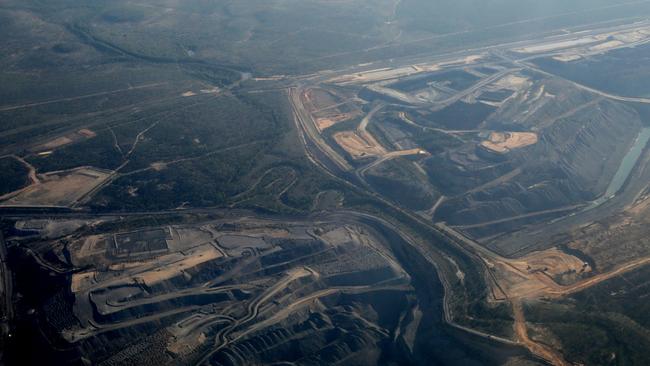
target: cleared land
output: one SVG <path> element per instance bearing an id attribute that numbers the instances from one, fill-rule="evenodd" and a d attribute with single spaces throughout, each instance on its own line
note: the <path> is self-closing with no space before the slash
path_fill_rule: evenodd
<path id="1" fill-rule="evenodd" d="M 355 108 L 351 108 L 351 103 L 343 97 L 339 96 L 328 90 L 320 88 L 314 88 L 306 91 L 303 96 L 305 103 L 315 122 L 317 129 L 322 132 L 324 130 L 337 124 L 351 119 L 361 114 L 361 111 Z"/>
<path id="2" fill-rule="evenodd" d="M 575 54 L 564 54 L 562 55 L 554 56 L 553 59 L 559 61 L 563 62 L 567 62 L 576 61 L 582 59 L 582 56 Z"/>
<path id="3" fill-rule="evenodd" d="M 537 298 L 569 288 L 559 284 L 563 282 L 576 282 L 580 276 L 591 271 L 590 266 L 576 257 L 563 252 L 555 248 L 532 253 L 528 256 L 511 260 L 500 258 L 485 259 L 494 272 L 499 284 L 499 288 L 494 290 L 495 294 L 502 290 L 507 299 Z"/>
<path id="4" fill-rule="evenodd" d="M 440 303 L 429 307 L 429 298 L 444 299 L 444 319 L 452 326 L 488 340 L 522 345 L 556 365 L 564 360 L 528 333 L 520 300 L 552 299 L 576 292 L 650 262 L 644 255 L 633 261 L 618 261 L 613 271 L 590 277 L 592 269 L 577 250 L 546 249 L 515 259 L 498 256 L 475 242 L 449 251 L 441 232 L 434 233 L 431 221 L 446 222 L 474 237 L 502 238 L 499 234 L 566 207 L 573 207 L 601 188 L 593 181 L 608 181 L 608 168 L 620 160 L 618 147 L 627 146 L 639 118 L 622 105 L 592 103 L 594 91 L 581 87 L 582 94 L 525 64 L 533 56 L 512 61 L 513 50 L 499 47 L 475 64 L 481 56 L 465 56 L 475 48 L 437 60 L 388 60 L 391 54 L 381 51 L 383 62 L 352 67 L 300 76 L 258 77 L 206 67 L 228 61 L 201 41 L 186 49 L 186 34 L 204 34 L 210 46 L 215 39 L 200 20 L 200 8 L 152 7 L 143 12 L 95 11 L 89 4 L 91 27 L 83 22 L 69 27 L 94 51 L 110 51 L 112 59 L 171 65 L 150 70 L 157 77 L 200 78 L 201 82 L 170 81 L 170 88 L 135 96 L 93 90 L 128 90 L 147 81 L 125 76 L 123 85 L 108 88 L 120 74 L 113 66 L 107 70 L 111 83 L 55 100 L 47 97 L 17 99 L 3 112 L 57 107 L 42 117 L 46 133 L 26 146 L 42 145 L 30 155 L 51 154 L 50 161 L 28 166 L 35 185 L 6 198 L 48 202 L 43 197 L 80 184 L 68 195 L 79 194 L 94 184 L 34 174 L 83 166 L 103 167 L 124 172 L 91 201 L 104 211 L 121 207 L 120 223 L 88 225 L 72 235 L 70 245 L 55 241 L 46 244 L 27 242 L 24 248 L 51 246 L 36 262 L 65 270 L 65 294 L 34 305 L 39 315 L 71 315 L 52 326 L 72 342 L 79 342 L 80 357 L 105 364 L 191 364 L 396 363 L 470 364 L 418 352 L 436 348 L 441 337 L 447 344 L 440 352 L 457 355 L 447 334 L 438 337 Z M 265 52 L 259 44 L 270 44 L 267 60 L 287 55 L 310 68 L 338 66 L 323 54 L 344 55 L 349 48 L 377 57 L 384 44 L 398 44 L 402 33 L 397 3 L 387 31 L 346 18 L 346 23 L 391 37 L 377 40 L 377 49 L 363 37 L 341 49 L 310 53 L 310 59 L 300 59 L 300 52 L 281 47 L 309 34 L 318 36 L 316 46 L 328 46 L 328 36 L 338 44 L 349 35 L 364 35 L 355 28 L 322 32 L 308 16 L 288 38 L 242 20 L 236 48 Z M 196 220 L 216 220 L 224 211 L 204 207 L 238 207 L 242 204 L 271 213 L 314 214 L 315 224 L 281 222 L 279 217 L 257 225 L 233 209 L 233 219 L 196 224 Z M 366 217 L 353 225 L 355 214 L 341 210 L 334 222 L 327 222 L 325 210 L 343 205 L 350 210 L 379 211 L 407 234 L 400 234 Z M 545 38 L 542 46 L 516 43 L 529 52 L 569 53 L 577 35 Z M 359 162 L 354 180 L 338 172 L 353 170 L 319 134 L 330 127 L 335 141 L 355 159 L 377 157 Z M 155 9 L 173 14 L 192 14 L 192 19 L 180 18 L 182 39 L 158 43 L 169 18 Z M 586 32 L 595 42 L 574 45 L 584 51 L 608 50 L 622 44 Z M 328 181 L 302 163 L 304 151 L 292 148 L 301 140 L 310 159 L 338 181 Z M 293 110 L 281 111 L 282 100 L 259 93 L 284 90 L 289 84 Z M 263 76 L 250 54 L 238 52 L 237 61 L 252 60 L 241 68 Z M 502 154 L 539 142 L 539 146 L 497 159 L 485 149 Z M 236 154 L 229 149 L 260 142 L 274 150 L 242 149 Z M 130 219 L 144 210 L 162 210 L 177 207 L 177 211 L 152 211 L 145 222 Z M 301 131 L 297 137 L 285 122 L 292 112 Z M 165 225 L 167 217 L 184 223 L 150 231 L 150 225 Z M 97 138 L 76 145 L 77 139 L 95 137 L 81 127 L 98 128 Z M 413 210 L 431 209 L 425 222 L 413 216 Z M 351 122 L 374 105 L 355 132 Z M 25 67 L 45 57 L 40 53 L 23 59 Z M 14 140 L 28 133 L 17 119 Z M 336 87 L 319 84 L 344 73 Z M 316 89 L 312 94 L 296 93 L 313 81 Z M 70 65 L 94 65 L 76 55 Z M 379 105 L 383 109 L 366 132 L 366 126 Z M 398 92 L 389 83 L 407 76 Z M 366 170 L 375 186 L 362 187 Z M 390 192 L 411 192 L 410 197 L 390 197 Z M 448 66 L 464 69 L 452 74 L 441 71 Z M 82 69 L 84 85 L 95 78 Z M 355 7 L 339 14 L 366 14 Z M 61 44 L 54 47 L 67 52 L 75 48 Z M 288 62 L 280 68 L 300 72 Z M 84 102 L 77 114 L 67 110 Z M 74 127 L 67 125 L 74 114 L 78 116 Z M 285 153 L 284 142 L 296 152 Z M 497 302 L 484 307 L 486 297 Z M 644 37 L 629 35 L 632 43 Z M 425 205 L 411 205 L 411 197 Z M 403 344 L 411 351 L 403 358 Z M 427 16 L 424 24 L 437 23 Z M 509 313 L 508 300 L 516 307 Z"/>
<path id="5" fill-rule="evenodd" d="M 334 138 L 339 145 L 355 159 L 365 158 L 371 156 L 381 156 L 387 153 L 387 152 L 376 140 L 372 135 L 364 131 L 360 132 L 356 131 L 345 131 L 334 134 Z"/>
<path id="6" fill-rule="evenodd" d="M 353 336 L 371 340 L 368 347 L 392 334 L 394 328 L 410 325 L 411 320 L 398 318 L 403 308 L 410 306 L 409 297 L 413 289 L 407 284 L 410 280 L 403 268 L 384 247 L 383 240 L 373 235 L 369 227 L 319 220 L 318 224 L 270 221 L 253 218 L 239 218 L 234 221 L 210 221 L 198 226 L 180 226 L 153 228 L 125 233 L 104 233 L 101 238 L 119 238 L 120 246 L 137 244 L 138 238 L 152 242 L 162 233 L 170 242 L 174 242 L 175 252 L 137 261 L 115 258 L 107 248 L 103 255 L 100 248 L 88 249 L 90 242 L 98 242 L 97 236 L 82 237 L 70 246 L 72 257 L 90 259 L 91 267 L 70 277 L 70 289 L 75 297 L 74 312 L 80 322 L 60 330 L 63 337 L 72 343 L 105 342 L 99 335 L 111 331 L 126 337 L 137 334 L 137 326 L 154 321 L 169 333 L 164 335 L 165 358 L 168 362 L 182 356 L 195 360 L 220 359 L 222 352 L 229 352 L 248 345 L 256 338 L 264 338 L 266 342 L 257 342 L 248 357 L 253 358 L 266 349 L 283 346 L 285 336 L 311 342 L 317 352 L 331 345 L 331 341 L 320 341 L 317 336 L 323 327 L 355 332 Z M 345 357 L 357 352 L 338 346 L 334 355 Z M 151 347 L 151 341 L 139 337 L 133 342 Z M 104 349 L 96 348 L 89 352 L 96 357 L 105 353 Z M 338 317 L 349 318 L 354 329 L 339 321 Z M 389 313 L 374 304 L 392 307 Z M 391 294 L 391 300 L 384 300 L 384 294 Z M 278 327 L 287 331 L 282 334 L 276 332 Z M 357 324 L 368 325 L 358 329 Z"/>
<path id="7" fill-rule="evenodd" d="M 621 46 L 625 44 L 624 42 L 617 40 L 613 40 L 615 41 L 610 41 L 590 47 L 589 50 L 592 51 L 602 51 L 609 50 L 609 49 Z"/>
<path id="8" fill-rule="evenodd" d="M 599 41 L 599 39 L 595 37 L 587 37 L 583 38 L 551 43 L 522 48 L 514 51 L 524 53 L 536 53 L 553 51 L 568 48 L 594 43 Z"/>
<path id="9" fill-rule="evenodd" d="M 31 149 L 31 151 L 42 154 L 45 153 L 51 153 L 51 151 L 62 147 L 68 145 L 87 139 L 93 138 L 97 136 L 96 132 L 86 128 L 84 128 L 78 131 L 66 134 L 66 135 L 57 137 L 53 139 L 42 144 L 38 145 Z"/>
<path id="10" fill-rule="evenodd" d="M 3 201 L 0 206 L 71 206 L 89 192 L 104 182 L 110 176 L 111 172 L 89 167 L 83 167 L 67 171 L 50 173 L 41 175 L 41 182 L 33 184 L 19 191 L 11 193 L 5 196 Z"/>
<path id="11" fill-rule="evenodd" d="M 522 132 L 492 132 L 487 140 L 482 142 L 481 146 L 491 151 L 499 153 L 506 153 L 512 150 L 536 144 L 538 141 L 538 137 L 536 133 Z"/>
<path id="12" fill-rule="evenodd" d="M 322 131 L 341 122 L 351 119 L 352 115 L 350 114 L 338 114 L 326 117 L 316 118 L 316 124 L 319 131 Z"/>
<path id="13" fill-rule="evenodd" d="M 374 82 L 397 79 L 425 72 L 430 72 L 437 71 L 445 67 L 467 65 L 474 64 L 486 56 L 478 54 L 436 63 L 426 63 L 407 66 L 396 68 L 387 68 L 375 69 L 352 74 L 344 75 L 336 77 L 327 82 L 343 85 L 370 83 Z"/>

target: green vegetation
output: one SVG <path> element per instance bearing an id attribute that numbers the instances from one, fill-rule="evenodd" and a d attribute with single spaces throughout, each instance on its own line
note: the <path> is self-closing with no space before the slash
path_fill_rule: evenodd
<path id="1" fill-rule="evenodd" d="M 309 211 L 316 195 L 324 189 L 345 189 L 317 172 L 305 157 L 301 147 L 294 143 L 297 139 L 288 113 L 285 95 L 270 92 L 216 97 L 212 96 L 160 116 L 117 127 L 113 129 L 124 158 L 117 152 L 111 136 L 102 146 L 107 155 L 112 151 L 118 162 L 128 161 L 112 184 L 103 189 L 93 201 L 94 208 L 104 210 L 157 210 L 184 207 L 202 207 L 231 206 L 263 209 L 278 212 Z M 69 150 L 77 152 L 77 162 L 85 156 L 84 150 L 77 145 Z M 134 144 L 137 134 L 141 138 Z"/>
<path id="2" fill-rule="evenodd" d="M 434 155 L 448 151 L 453 148 L 458 147 L 462 145 L 462 141 L 442 132 L 431 130 L 426 130 L 422 132 L 414 135 L 414 142 L 423 149 Z"/>
<path id="3" fill-rule="evenodd" d="M 386 246 L 408 270 L 422 315 L 413 354 L 431 356 L 426 362 L 458 363 L 476 356 L 472 340 L 458 343 L 440 315 L 448 304 L 453 322 L 504 337 L 512 337 L 512 314 L 507 304 L 489 304 L 483 262 L 460 249 L 451 240 L 406 212 L 375 197 L 375 193 L 411 211 L 428 211 L 443 193 L 448 197 L 435 216 L 452 224 L 485 222 L 500 217 L 514 217 L 550 202 L 571 204 L 560 188 L 572 193 L 595 179 L 568 181 L 565 171 L 591 160 L 594 151 L 564 140 L 554 144 L 566 150 L 542 150 L 550 140 L 547 133 L 534 149 L 517 151 L 500 160 L 480 157 L 475 146 L 485 135 L 440 130 L 476 130 L 495 110 L 495 106 L 459 101 L 441 110 L 409 108 L 408 119 L 398 120 L 398 108 L 387 107 L 378 113 L 367 129 L 388 149 L 422 148 L 430 153 L 384 160 L 363 173 L 372 189 L 357 189 L 320 170 L 307 158 L 283 89 L 327 77 L 327 72 L 310 78 L 269 78 L 260 82 L 259 76 L 303 74 L 376 60 L 401 65 L 392 58 L 468 49 L 579 24 L 650 14 L 650 5 L 606 7 L 626 0 L 524 1 L 505 0 L 432 2 L 423 0 L 334 2 L 318 0 L 184 1 L 161 4 L 147 0 L 136 3 L 123 0 L 24 0 L 9 0 L 0 7 L 0 32 L 16 36 L 1 41 L 0 72 L 0 145 L 5 156 L 21 155 L 41 173 L 87 165 L 115 171 L 110 180 L 94 193 L 87 208 L 92 212 L 179 210 L 173 215 L 106 223 L 101 228 L 188 222 L 204 216 L 183 216 L 181 208 L 243 208 L 271 214 L 305 215 L 341 207 L 370 212 L 407 231 L 415 246 L 386 232 Z M 565 301 L 535 303 L 526 309 L 530 321 L 553 332 L 570 361 L 592 364 L 647 364 L 644 351 L 650 346 L 647 287 L 643 281 L 650 273 L 642 271 L 573 296 Z M 627 73 L 611 71 L 618 58 L 645 59 L 648 49 L 643 47 L 573 66 L 544 65 L 585 79 L 591 68 L 632 85 L 611 84 L 612 90 L 647 95 L 647 73 L 626 59 L 620 63 L 642 76 L 632 84 Z M 461 70 L 402 81 L 391 86 L 406 91 L 419 90 L 436 81 L 458 91 L 467 88 L 479 78 Z M 27 168 L 16 159 L 3 157 L 1 194 L 27 185 Z M 353 161 L 332 138 L 334 132 L 357 129 L 360 118 L 333 125 L 322 137 L 356 168 L 371 161 Z M 601 142 L 587 138 L 602 132 L 597 127 L 581 135 L 555 131 L 592 149 Z M 94 131 L 63 146 L 49 146 L 62 137 L 77 133 L 82 128 Z M 113 348 L 126 348 L 128 340 L 117 332 L 106 335 L 117 339 Z M 57 296 L 49 309 L 56 314 L 64 300 Z M 509 92 L 493 92 L 485 97 L 501 101 Z M 549 163 L 557 172 L 539 162 L 539 154 L 555 159 Z M 586 122 L 575 120 L 576 130 L 585 131 Z M 646 107 L 636 107 L 643 117 L 650 115 Z M 447 287 L 447 304 L 443 304 L 442 288 Z M 527 159 L 537 162 L 515 170 Z M 354 100 L 351 90 L 340 98 Z M 603 8 L 581 13 L 582 7 Z M 606 81 L 600 78 L 591 85 L 600 86 Z M 504 127 L 515 118 L 502 118 Z M 352 171 L 346 177 L 356 181 Z"/>
<path id="4" fill-rule="evenodd" d="M 650 14 L 650 4 L 631 4 L 625 1 L 588 0 L 539 2 L 531 0 L 451 1 L 406 0 L 399 3 L 365 0 L 349 2 L 258 0 L 242 2 L 232 0 L 213 2 L 193 0 L 159 6 L 148 1 L 136 4 L 125 0 L 111 1 L 89 1 L 80 6 L 73 0 L 41 1 L 16 2 L 17 7 L 36 12 L 45 19 L 74 29 L 97 50 L 112 51 L 114 56 L 126 54 L 164 62 L 199 61 L 257 71 L 268 74 L 301 73 L 374 60 L 421 54 L 425 52 L 464 49 L 468 47 L 517 39 L 527 35 L 626 17 L 639 17 Z"/>
<path id="5" fill-rule="evenodd" d="M 77 7 L 66 0 L 43 2 L 34 0 L 15 5 L 25 11 L 0 8 L 0 31 L 16 35 L 16 40 L 2 43 L 11 58 L 3 54 L 0 59 L 7 72 L 0 73 L 0 100 L 0 145 L 9 152 L 22 155 L 42 173 L 86 165 L 119 171 L 114 180 L 100 191 L 91 204 L 97 209 L 173 209 L 178 207 L 233 206 L 288 212 L 309 210 L 320 188 L 346 191 L 315 170 L 307 160 L 293 128 L 293 123 L 283 92 L 250 93 L 238 84 L 246 65 L 241 62 L 236 69 L 218 58 L 234 54 L 228 43 L 239 38 L 230 38 L 234 29 L 223 31 L 217 23 L 202 17 L 225 12 L 242 13 L 238 4 L 209 4 L 199 1 L 184 2 L 169 15 L 164 8 L 110 1 L 93 1 Z M 293 175 L 258 192 L 255 182 L 268 171 L 281 166 L 290 167 Z M 60 147 L 42 148 L 48 143 L 86 127 L 96 133 L 96 137 L 79 139 Z M 173 35 L 138 30 L 139 25 L 157 17 L 163 21 L 151 28 L 173 29 Z M 196 39 L 179 40 L 183 27 L 189 27 Z M 35 153 L 53 149 L 50 155 L 40 156 Z M 181 22 L 170 27 L 169 17 Z M 268 19 L 275 27 L 281 20 Z M 217 49 L 220 55 L 205 56 Z M 26 49 L 19 44 L 33 45 Z"/>
<path id="6" fill-rule="evenodd" d="M 159 171 L 151 170 L 124 176 L 118 179 L 104 190 L 94 201 L 96 206 L 106 205 L 108 209 L 145 209 L 150 210 L 175 208 L 187 204 L 194 207 L 215 206 L 223 204 L 228 196 L 238 193 L 238 189 L 243 188 L 238 181 L 251 167 L 258 153 L 254 151 L 255 147 L 248 151 L 238 151 L 220 154 L 214 154 L 206 158 L 193 160 L 168 166 Z"/>
<path id="7" fill-rule="evenodd" d="M 0 158 L 0 196 L 17 190 L 24 187 L 29 183 L 27 175 L 29 171 L 26 166 L 14 158 L 10 157 Z"/>
<path id="8" fill-rule="evenodd" d="M 650 274 L 650 268 L 645 267 L 628 274 L 609 280 L 574 295 L 568 299 L 555 302 L 541 302 L 531 304 L 527 309 L 527 320 L 548 327 L 562 344 L 563 351 L 569 361 L 592 365 L 630 365 L 649 364 L 650 358 L 645 350 L 650 346 L 650 306 L 645 299 L 650 293 L 647 279 Z"/>
<path id="9" fill-rule="evenodd" d="M 399 158 L 385 162 L 377 167 L 370 170 L 367 174 L 367 180 L 373 187 L 376 191 L 385 196 L 412 210 L 426 210 L 432 207 L 439 195 L 428 185 L 426 176 L 418 171 L 406 158 Z"/>
<path id="10" fill-rule="evenodd" d="M 528 321 L 541 324 L 546 327 L 561 341 L 562 351 L 568 361 L 592 365 L 632 365 L 647 364 L 650 360 L 645 351 L 650 345 L 647 336 L 632 322 L 616 315 L 600 311 L 596 312 L 586 312 L 578 307 L 540 303 L 527 309 Z"/>
<path id="11" fill-rule="evenodd" d="M 101 16 L 102 20 L 111 23 L 129 23 L 138 22 L 144 20 L 145 16 L 144 8 L 130 5 L 124 5 L 118 7 L 110 8 L 102 13 Z"/>
<path id="12" fill-rule="evenodd" d="M 41 173 L 70 169 L 82 166 L 91 166 L 110 170 L 115 169 L 122 163 L 122 155 L 113 147 L 113 138 L 107 130 L 98 134 L 96 137 L 65 146 L 54 151 L 51 155 L 43 156 L 32 156 L 26 159 Z"/>

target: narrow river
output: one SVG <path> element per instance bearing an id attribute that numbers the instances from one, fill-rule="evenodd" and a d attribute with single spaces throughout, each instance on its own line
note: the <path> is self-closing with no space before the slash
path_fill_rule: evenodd
<path id="1" fill-rule="evenodd" d="M 618 169 L 608 187 L 604 195 L 591 202 L 591 204 L 581 211 L 584 212 L 596 208 L 612 198 L 618 193 L 625 183 L 632 172 L 650 138 L 650 128 L 643 128 L 637 137 L 635 143 L 625 156 L 622 161 Z"/>

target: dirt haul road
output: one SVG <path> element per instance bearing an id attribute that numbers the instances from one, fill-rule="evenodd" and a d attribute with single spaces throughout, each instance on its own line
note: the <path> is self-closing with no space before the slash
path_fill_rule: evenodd
<path id="1" fill-rule="evenodd" d="M 534 354 L 546 360 L 556 366 L 570 366 L 571 364 L 564 360 L 561 354 L 549 347 L 535 342 L 529 338 L 527 330 L 526 323 L 521 302 L 518 300 L 513 300 L 512 305 L 513 313 L 515 320 L 514 326 L 515 332 L 519 341 Z"/>

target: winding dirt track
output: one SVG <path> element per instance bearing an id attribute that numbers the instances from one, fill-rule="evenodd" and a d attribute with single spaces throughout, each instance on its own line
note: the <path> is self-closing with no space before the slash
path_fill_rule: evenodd
<path id="1" fill-rule="evenodd" d="M 506 269 L 530 282 L 531 286 L 523 291 L 519 288 L 505 288 L 504 294 L 507 300 L 511 302 L 515 319 L 514 328 L 519 342 L 534 354 L 546 360 L 552 364 L 562 366 L 571 364 L 565 361 L 559 352 L 546 345 L 538 343 L 528 337 L 526 326 L 526 321 L 521 302 L 527 299 L 537 299 L 543 297 L 557 298 L 579 292 L 613 278 L 646 265 L 650 264 L 650 257 L 641 258 L 625 264 L 612 271 L 600 274 L 568 286 L 559 285 L 549 277 L 542 273 L 529 273 L 518 268 L 514 265 L 513 260 L 497 255 L 453 229 L 440 222 L 437 227 L 445 232 L 451 237 L 457 240 L 460 244 L 477 253 L 494 264 L 502 264 Z M 488 273 L 493 273 L 496 267 L 488 268 Z M 495 280 L 497 287 L 499 281 Z"/>
<path id="2" fill-rule="evenodd" d="M 650 257 L 644 257 L 625 264 L 610 272 L 600 274 L 583 281 L 567 286 L 562 286 L 557 290 L 549 291 L 549 294 L 557 296 L 562 296 L 576 293 L 615 277 L 631 271 L 646 265 L 650 263 Z"/>
<path id="3" fill-rule="evenodd" d="M 39 177 L 38 179 L 36 168 L 22 157 L 16 155 L 12 155 L 12 158 L 13 157 L 25 166 L 29 171 L 28 175 L 30 180 L 32 184 L 37 184 L 41 183 Z"/>
<path id="4" fill-rule="evenodd" d="M 570 366 L 571 364 L 564 360 L 561 354 L 547 346 L 536 342 L 530 339 L 527 332 L 526 323 L 521 302 L 518 300 L 512 300 L 512 307 L 515 320 L 514 325 L 515 332 L 519 341 L 534 354 L 548 361 L 552 364 L 558 366 Z"/>

